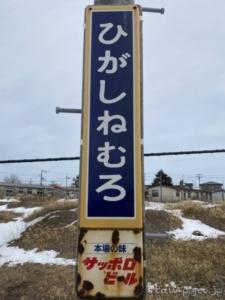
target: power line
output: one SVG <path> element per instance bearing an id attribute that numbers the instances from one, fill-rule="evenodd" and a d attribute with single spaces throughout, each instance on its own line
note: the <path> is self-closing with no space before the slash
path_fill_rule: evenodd
<path id="1" fill-rule="evenodd" d="M 170 152 L 166 152 L 152 153 L 148 153 L 144 154 L 145 157 L 162 156 L 169 156 L 186 155 L 208 154 L 221 153 L 225 153 L 225 149 L 217 149 L 213 150 L 202 150 L 188 151 Z"/>
<path id="2" fill-rule="evenodd" d="M 169 152 L 146 153 L 143 155 L 146 157 L 168 156 L 188 155 L 192 155 L 209 154 L 221 153 L 225 153 L 225 149 L 217 149 L 213 150 L 205 150 L 189 151 Z M 65 157 L 47 158 L 25 159 L 21 159 L 13 160 L 15 159 L 7 160 L 0 160 L 0 164 L 22 163 L 26 163 L 43 162 L 63 161 L 69 161 L 76 160 L 80 160 L 80 157 L 76 156 L 77 157 Z"/>
<path id="3" fill-rule="evenodd" d="M 43 162 L 60 161 L 65 161 L 78 160 L 81 158 L 79 157 L 59 157 L 57 158 L 47 158 L 31 159 L 24 159 L 12 160 L 14 159 L 10 160 L 0 160 L 0 164 L 4 164 L 19 163 L 28 163 L 39 162 Z"/>

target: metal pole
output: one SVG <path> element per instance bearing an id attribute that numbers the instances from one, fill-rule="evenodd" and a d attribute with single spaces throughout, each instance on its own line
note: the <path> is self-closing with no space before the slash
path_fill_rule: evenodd
<path id="1" fill-rule="evenodd" d="M 94 3 L 96 5 L 131 5 L 135 4 L 135 0 L 95 0 Z M 151 8 L 143 7 L 142 10 L 144 12 L 148 12 L 164 14 L 165 10 L 164 8 L 159 8 L 161 9 L 155 8 Z"/>
<path id="2" fill-rule="evenodd" d="M 156 8 L 152 8 L 142 7 L 142 11 L 144 12 L 148 12 L 157 13 L 164 14 L 165 13 L 165 9 L 163 8 L 158 9 Z"/>
<path id="3" fill-rule="evenodd" d="M 172 238 L 172 234 L 164 233 L 152 233 L 146 232 L 145 235 L 146 238 L 152 240 L 167 240 Z"/>
<path id="4" fill-rule="evenodd" d="M 57 114 L 62 113 L 76 113 L 80 114 L 82 113 L 81 109 L 64 108 L 56 107 L 56 112 Z"/>

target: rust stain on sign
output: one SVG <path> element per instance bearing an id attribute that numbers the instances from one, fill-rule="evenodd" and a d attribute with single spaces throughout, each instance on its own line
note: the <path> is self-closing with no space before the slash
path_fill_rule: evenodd
<path id="1" fill-rule="evenodd" d="M 119 242 L 119 231 L 118 230 L 114 230 L 112 234 L 112 243 L 114 244 L 118 244 Z"/>
<path id="2" fill-rule="evenodd" d="M 134 255 L 134 259 L 140 263 L 141 263 L 142 255 L 142 249 L 139 247 L 135 247 L 133 250 Z"/>

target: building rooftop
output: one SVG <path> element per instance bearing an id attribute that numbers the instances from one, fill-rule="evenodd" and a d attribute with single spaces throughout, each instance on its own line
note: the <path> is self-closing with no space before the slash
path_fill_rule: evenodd
<path id="1" fill-rule="evenodd" d="M 200 185 L 221 185 L 221 186 L 224 184 L 212 181 L 208 181 L 208 182 L 201 183 Z"/>

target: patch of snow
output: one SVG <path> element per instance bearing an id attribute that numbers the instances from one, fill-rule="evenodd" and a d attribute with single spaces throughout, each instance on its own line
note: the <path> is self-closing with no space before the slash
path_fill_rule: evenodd
<path id="1" fill-rule="evenodd" d="M 6 223 L 0 223 L 0 247 L 1 247 L 6 244 L 15 239 L 18 239 L 23 232 L 27 229 L 27 225 L 24 221 L 20 220 L 16 220 L 18 221 L 14 221 Z"/>
<path id="2" fill-rule="evenodd" d="M 65 228 L 67 228 L 77 223 L 79 221 L 76 220 L 71 223 L 65 226 Z"/>
<path id="3" fill-rule="evenodd" d="M 149 201 L 145 201 L 145 210 L 163 210 L 165 209 L 165 205 L 164 203 L 156 202 Z"/>
<path id="4" fill-rule="evenodd" d="M 12 199 L 14 198 L 9 199 L 5 198 L 6 199 L 0 199 L 0 202 L 10 203 L 11 202 L 21 202 L 17 199 Z"/>
<path id="5" fill-rule="evenodd" d="M 54 215 L 48 218 L 49 220 L 54 218 L 58 218 L 60 216 L 56 215 Z"/>
<path id="6" fill-rule="evenodd" d="M 175 239 L 190 240 L 203 240 L 209 238 L 216 238 L 221 235 L 225 235 L 225 232 L 221 231 L 202 223 L 201 221 L 197 220 L 190 219 L 182 217 L 180 217 L 183 223 L 183 227 L 182 229 L 178 229 L 171 231 L 167 232 L 170 234 L 173 234 Z M 201 232 L 204 236 L 198 236 L 192 235 L 192 233 L 197 230 Z"/>
<path id="7" fill-rule="evenodd" d="M 44 219 L 49 215 L 51 214 L 47 214 L 47 215 L 40 217 L 37 218 L 27 223 L 27 228 L 32 226 L 40 222 Z"/>
<path id="8" fill-rule="evenodd" d="M 61 199 L 57 200 L 57 202 L 62 203 L 70 202 L 74 202 L 78 204 L 78 199 Z"/>
<path id="9" fill-rule="evenodd" d="M 75 261 L 71 259 L 57 258 L 58 253 L 54 251 L 43 251 L 37 252 L 37 249 L 26 251 L 17 247 L 11 247 L 6 245 L 12 241 L 20 238 L 22 233 L 26 231 L 29 227 L 33 226 L 47 217 L 53 213 L 51 212 L 43 216 L 35 219 L 29 222 L 25 222 L 21 216 L 18 220 L 5 223 L 0 223 L 0 266 L 6 264 L 9 266 L 13 266 L 18 264 L 31 263 L 49 264 L 64 265 L 75 265 Z M 25 218 L 41 208 L 37 207 L 33 208 L 26 208 L 22 207 L 10 209 L 7 209 L 7 205 L 3 205 L 3 211 L 12 211 L 16 213 L 23 213 Z"/>
<path id="10" fill-rule="evenodd" d="M 202 207 L 204 208 L 215 208 L 217 206 L 214 204 L 207 204 Z"/>
<path id="11" fill-rule="evenodd" d="M 8 204 L 4 205 L 1 205 L 0 208 L 0 213 L 2 211 L 6 211 Z"/>
<path id="12" fill-rule="evenodd" d="M 47 216 L 40 217 L 33 220 L 27 223 L 22 220 L 22 218 L 19 220 L 6 223 L 1 223 L 0 226 L 0 266 L 4 264 L 14 265 L 17 264 L 22 264 L 26 262 L 43 263 L 48 260 L 48 263 L 53 264 L 67 265 L 71 265 L 74 261 L 55 257 L 59 254 L 53 251 L 44 251 L 36 253 L 37 249 L 30 251 L 26 251 L 22 249 L 15 247 L 10 247 L 6 245 L 12 241 L 20 238 L 22 233 L 28 228 L 36 224 L 46 218 L 49 214 L 45 215 Z"/>
<path id="13" fill-rule="evenodd" d="M 176 216 L 177 217 L 183 222 L 182 229 L 177 229 L 166 233 L 174 235 L 175 240 L 176 239 L 189 240 L 203 240 L 209 238 L 216 238 L 221 235 L 225 236 L 225 232 L 216 229 L 205 224 L 198 220 L 190 219 L 182 217 L 182 213 L 181 209 L 174 209 L 170 210 L 165 208 L 165 204 L 164 203 L 156 202 L 149 202 L 145 201 L 145 209 L 148 210 L 163 210 Z M 205 202 L 196 200 L 197 201 L 191 201 L 194 202 L 201 203 L 203 207 L 210 208 L 214 206 L 211 204 L 205 204 Z M 202 236 L 198 236 L 191 234 L 195 231 L 199 231 L 204 235 Z"/>
<path id="14" fill-rule="evenodd" d="M 9 204 L 4 204 L 6 205 L 1 205 L 0 208 L 0 213 L 1 211 L 5 211 L 21 214 L 23 214 L 23 218 L 25 218 L 33 214 L 34 212 L 42 209 L 42 207 L 25 208 L 25 207 L 8 208 L 7 209 L 8 205 Z"/>
<path id="15" fill-rule="evenodd" d="M 171 213 L 177 217 L 183 222 L 182 227 L 184 228 L 180 229 L 181 228 L 172 231 L 166 232 L 169 234 L 173 234 L 175 239 L 190 240 L 203 240 L 209 238 L 216 238 L 222 235 L 225 235 L 225 232 L 216 229 L 212 227 L 205 224 L 198 220 L 190 219 L 183 217 L 180 209 L 175 209 L 173 210 L 165 210 L 170 213 Z M 199 231 L 204 235 L 202 236 L 198 236 L 191 234 L 195 231 Z"/>
<path id="16" fill-rule="evenodd" d="M 6 211 L 11 211 L 11 212 L 23 214 L 23 217 L 26 218 L 34 213 L 34 212 L 42 209 L 42 207 L 24 208 L 26 207 L 16 207 L 18 208 L 14 208 L 6 209 Z"/>
<path id="17" fill-rule="evenodd" d="M 19 239 L 21 235 L 27 228 L 32 226 L 43 220 L 46 217 L 40 217 L 27 223 L 22 220 L 21 218 L 18 220 L 5 223 L 0 223 L 0 247 L 16 239 Z"/>
<path id="18" fill-rule="evenodd" d="M 17 247 L 9 247 L 5 246 L 0 248 L 0 266 L 6 264 L 9 266 L 13 266 L 18 264 L 31 263 L 48 264 L 63 265 L 67 266 L 70 265 L 74 265 L 76 264 L 75 260 L 69 259 L 59 258 L 55 257 L 60 253 L 58 253 L 52 250 L 50 251 L 43 251 L 37 252 L 37 249 L 26 251 Z"/>
<path id="19" fill-rule="evenodd" d="M 73 208 L 75 209 L 70 209 L 71 212 L 74 212 L 78 210 L 78 208 Z"/>
<path id="20" fill-rule="evenodd" d="M 56 201 L 59 202 L 61 203 L 66 201 L 67 200 L 63 198 Z"/>

